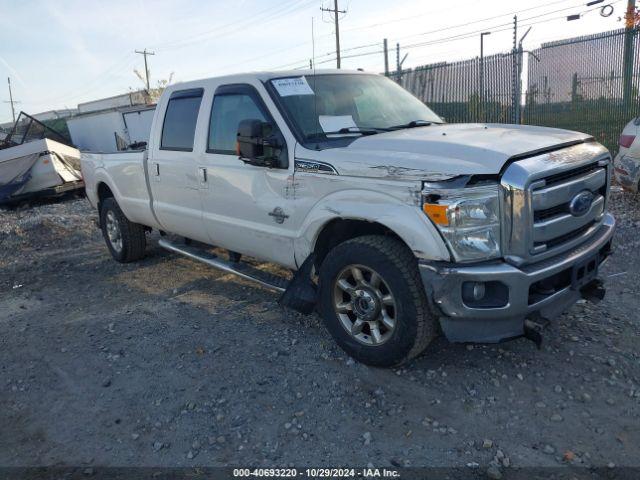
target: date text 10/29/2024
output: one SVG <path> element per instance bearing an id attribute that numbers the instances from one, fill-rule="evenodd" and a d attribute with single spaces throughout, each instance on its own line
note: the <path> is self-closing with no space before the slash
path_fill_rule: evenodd
<path id="1" fill-rule="evenodd" d="M 239 478 L 248 477 L 258 477 L 293 478 L 297 477 L 306 478 L 400 478 L 399 471 L 383 468 L 364 468 L 360 469 L 352 468 L 307 468 L 303 469 L 289 468 L 258 468 L 254 469 L 246 468 L 238 468 L 233 470 L 233 477 Z"/>

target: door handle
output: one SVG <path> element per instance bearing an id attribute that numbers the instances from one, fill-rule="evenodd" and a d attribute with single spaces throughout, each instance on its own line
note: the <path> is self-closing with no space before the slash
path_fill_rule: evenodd
<path id="1" fill-rule="evenodd" d="M 160 174 L 160 168 L 159 163 L 155 162 L 151 165 L 153 165 L 153 173 L 155 176 L 159 176 Z"/>
<path id="2" fill-rule="evenodd" d="M 200 181 L 202 183 L 206 183 L 207 181 L 207 169 L 204 167 L 199 167 L 199 171 Z"/>

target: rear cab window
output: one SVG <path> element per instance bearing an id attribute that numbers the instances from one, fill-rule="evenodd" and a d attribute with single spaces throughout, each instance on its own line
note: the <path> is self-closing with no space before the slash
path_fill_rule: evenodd
<path id="1" fill-rule="evenodd" d="M 195 132 L 198 115 L 203 94 L 203 88 L 197 88 L 186 90 L 176 91 L 172 93 L 168 102 L 163 123 L 160 150 L 188 151 L 193 151 Z"/>

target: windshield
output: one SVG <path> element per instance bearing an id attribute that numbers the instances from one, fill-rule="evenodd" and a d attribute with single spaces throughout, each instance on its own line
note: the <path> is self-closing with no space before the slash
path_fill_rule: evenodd
<path id="1" fill-rule="evenodd" d="M 341 137 L 348 135 L 368 134 L 400 128 L 418 126 L 431 123 L 440 123 L 444 121 L 419 100 L 387 77 L 376 75 L 350 74 L 323 74 L 297 77 L 292 77 L 270 80 L 286 112 L 305 139 Z"/>

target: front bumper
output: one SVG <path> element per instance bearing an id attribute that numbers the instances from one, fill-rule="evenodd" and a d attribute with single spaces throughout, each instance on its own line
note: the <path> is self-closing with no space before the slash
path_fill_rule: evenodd
<path id="1" fill-rule="evenodd" d="M 450 341 L 467 342 L 495 342 L 522 335 L 524 331 L 524 320 L 528 317 L 551 319 L 563 312 L 581 298 L 581 291 L 571 282 L 573 267 L 596 255 L 601 266 L 609 254 L 615 223 L 613 216 L 607 213 L 598 231 L 584 243 L 574 249 L 552 258 L 519 268 L 502 261 L 470 266 L 445 265 L 430 263 L 419 263 L 419 270 L 432 307 L 440 317 L 440 322 L 445 335 Z M 463 300 L 463 286 L 464 282 L 499 282 L 508 288 L 508 299 L 503 307 L 470 308 Z M 539 285 L 545 285 L 542 294 Z"/>

